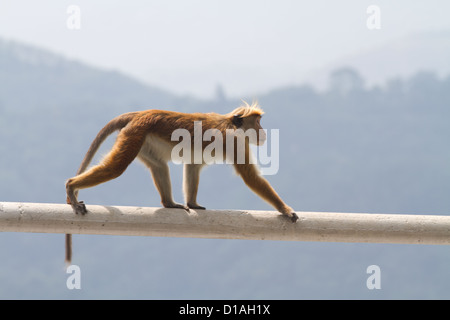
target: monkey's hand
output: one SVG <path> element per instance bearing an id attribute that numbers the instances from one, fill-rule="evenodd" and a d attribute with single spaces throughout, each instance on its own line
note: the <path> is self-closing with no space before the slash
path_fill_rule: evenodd
<path id="1" fill-rule="evenodd" d="M 190 209 L 205 210 L 206 208 L 197 204 L 188 203 L 187 205 Z"/>
<path id="2" fill-rule="evenodd" d="M 291 220 L 291 222 L 296 223 L 297 219 L 298 221 L 298 217 L 297 215 L 293 210 L 289 210 L 288 212 L 282 214 L 285 216 L 285 217 Z"/>
<path id="3" fill-rule="evenodd" d="M 298 217 L 294 210 L 290 207 L 286 205 L 283 205 L 285 206 L 278 210 L 285 216 L 291 220 L 291 222 L 296 223 L 296 222 L 298 219 Z"/>
<path id="4" fill-rule="evenodd" d="M 296 213 L 295 212 L 291 212 L 289 217 L 292 222 L 295 223 L 298 219 L 298 217 Z"/>
<path id="5" fill-rule="evenodd" d="M 163 206 L 166 208 L 174 208 L 183 209 L 187 211 L 188 213 L 189 211 L 189 207 L 184 205 L 172 202 L 170 203 L 163 203 Z"/>

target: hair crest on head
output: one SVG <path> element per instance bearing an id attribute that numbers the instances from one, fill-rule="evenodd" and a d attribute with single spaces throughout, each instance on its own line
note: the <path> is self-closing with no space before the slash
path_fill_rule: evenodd
<path id="1" fill-rule="evenodd" d="M 247 117 L 253 115 L 257 115 L 261 116 L 265 113 L 264 112 L 259 105 L 257 101 L 253 101 L 251 105 L 246 102 L 246 101 L 242 100 L 243 104 L 239 107 L 235 109 L 231 112 L 228 114 L 231 116 L 237 116 L 241 118 Z"/>

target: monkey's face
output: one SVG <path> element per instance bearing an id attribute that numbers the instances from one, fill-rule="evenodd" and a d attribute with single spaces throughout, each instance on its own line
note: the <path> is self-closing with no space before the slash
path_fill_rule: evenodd
<path id="1" fill-rule="evenodd" d="M 256 134 L 256 141 L 252 141 L 255 139 L 250 139 L 250 143 L 260 146 L 264 144 L 266 140 L 266 133 L 262 127 L 260 123 L 261 119 L 261 115 L 253 115 L 244 118 L 242 124 L 242 128 L 246 133 L 248 129 L 249 130 L 254 130 Z"/>

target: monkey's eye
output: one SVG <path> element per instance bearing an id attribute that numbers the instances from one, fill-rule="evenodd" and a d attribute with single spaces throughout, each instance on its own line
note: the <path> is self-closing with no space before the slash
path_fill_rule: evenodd
<path id="1" fill-rule="evenodd" d="M 234 115 L 232 123 L 237 127 L 241 127 L 243 122 L 243 118 L 239 115 Z"/>

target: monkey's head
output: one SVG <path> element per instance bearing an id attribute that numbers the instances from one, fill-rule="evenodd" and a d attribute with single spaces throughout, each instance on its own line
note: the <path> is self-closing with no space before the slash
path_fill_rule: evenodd
<path id="1" fill-rule="evenodd" d="M 252 103 L 252 105 L 248 105 L 248 103 L 244 102 L 245 105 L 238 108 L 231 112 L 232 118 L 232 122 L 236 129 L 242 129 L 249 138 L 250 143 L 258 145 L 258 146 L 263 145 L 266 140 L 266 134 L 262 127 L 260 123 L 263 114 L 264 114 L 263 110 L 259 107 L 257 103 Z"/>

